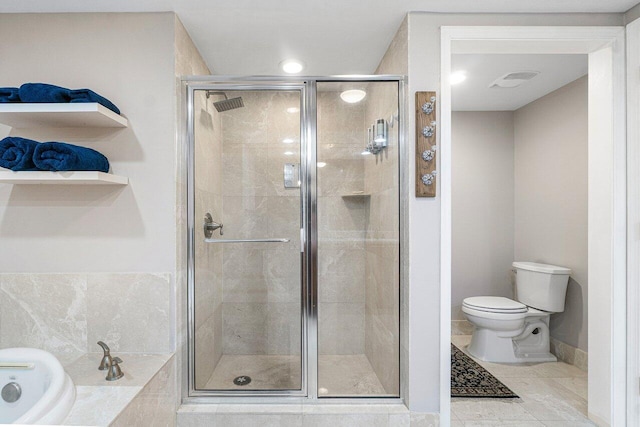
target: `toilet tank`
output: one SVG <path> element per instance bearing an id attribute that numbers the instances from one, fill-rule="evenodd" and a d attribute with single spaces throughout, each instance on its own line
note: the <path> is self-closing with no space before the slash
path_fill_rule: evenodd
<path id="1" fill-rule="evenodd" d="M 569 276 L 571 274 L 571 270 L 567 268 L 552 265 L 529 262 L 515 262 L 511 265 L 515 268 L 516 295 L 516 299 L 526 305 L 541 310 L 552 312 L 563 312 L 565 305 L 565 299 Z"/>

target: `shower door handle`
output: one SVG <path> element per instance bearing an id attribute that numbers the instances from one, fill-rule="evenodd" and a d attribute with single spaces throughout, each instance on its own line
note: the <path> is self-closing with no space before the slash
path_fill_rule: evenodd
<path id="1" fill-rule="evenodd" d="M 263 239 L 204 239 L 204 243 L 288 243 L 291 239 L 281 238 L 267 238 Z"/>

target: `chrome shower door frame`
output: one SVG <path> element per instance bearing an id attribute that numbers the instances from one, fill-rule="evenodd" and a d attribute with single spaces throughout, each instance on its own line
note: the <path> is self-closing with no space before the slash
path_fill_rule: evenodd
<path id="1" fill-rule="evenodd" d="M 406 77 L 401 75 L 341 75 L 335 76 L 292 77 L 274 76 L 199 76 L 182 78 L 186 108 L 183 112 L 186 132 L 187 234 L 187 351 L 186 375 L 187 382 L 183 384 L 182 401 L 186 403 L 330 403 L 403 403 L 402 395 L 398 398 L 368 396 L 343 398 L 335 397 L 318 397 L 318 274 L 317 169 L 317 82 L 398 82 L 398 96 L 399 132 L 398 131 L 400 204 L 400 236 L 404 235 L 405 223 L 404 219 L 405 205 L 402 194 L 402 186 L 406 179 L 405 167 L 407 166 L 405 96 Z M 301 287 L 302 307 L 301 390 L 263 390 L 255 391 L 233 390 L 216 391 L 195 389 L 195 240 L 196 236 L 195 215 L 195 173 L 194 93 L 198 90 L 237 90 L 258 91 L 263 90 L 300 91 L 301 221 Z M 400 246 L 400 266 L 404 255 Z M 407 369 L 400 363 L 400 371 Z"/>
<path id="2" fill-rule="evenodd" d="M 188 356 L 188 397 L 251 397 L 266 396 L 289 397 L 305 397 L 307 388 L 305 372 L 308 370 L 306 365 L 307 339 L 306 312 L 308 299 L 305 273 L 307 255 L 306 246 L 302 241 L 301 258 L 301 306 L 302 310 L 301 323 L 301 388 L 297 390 L 198 390 L 195 386 L 195 247 L 196 238 L 195 209 L 195 127 L 194 94 L 198 90 L 212 91 L 295 91 L 300 93 L 300 125 L 301 175 L 305 177 L 306 165 L 304 161 L 306 148 L 304 123 L 307 116 L 306 108 L 307 86 L 304 81 L 268 81 L 248 81 L 216 78 L 209 80 L 185 80 L 187 103 L 187 226 L 188 264 L 187 272 Z M 302 183 L 300 188 L 301 212 L 301 226 L 306 235 L 306 221 L 305 217 L 307 210 L 305 204 L 307 189 L 306 183 Z"/>

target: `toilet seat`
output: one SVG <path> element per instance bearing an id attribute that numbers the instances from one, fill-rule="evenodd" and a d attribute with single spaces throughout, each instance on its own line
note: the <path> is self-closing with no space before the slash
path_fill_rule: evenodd
<path id="1" fill-rule="evenodd" d="M 479 296 L 477 297 L 470 297 L 463 300 L 463 307 L 476 311 L 491 313 L 518 314 L 523 313 L 527 313 L 528 307 L 521 303 L 504 297 L 486 296 Z"/>

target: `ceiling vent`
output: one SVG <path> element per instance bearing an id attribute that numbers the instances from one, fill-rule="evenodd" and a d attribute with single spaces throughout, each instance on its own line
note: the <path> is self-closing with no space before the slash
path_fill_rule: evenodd
<path id="1" fill-rule="evenodd" d="M 532 79 L 537 76 L 541 72 L 535 71 L 519 71 L 517 72 L 512 72 L 504 75 L 497 79 L 489 85 L 489 88 L 499 87 L 502 88 L 514 88 L 519 86 L 525 82 Z"/>

